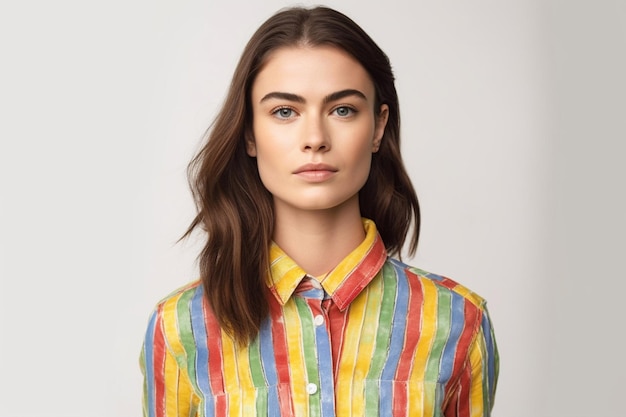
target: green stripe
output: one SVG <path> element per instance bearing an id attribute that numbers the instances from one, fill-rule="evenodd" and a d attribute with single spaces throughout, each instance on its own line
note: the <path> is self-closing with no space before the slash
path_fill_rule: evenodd
<path id="1" fill-rule="evenodd" d="M 268 417 L 268 394 L 269 390 L 268 387 L 258 387 L 256 390 L 256 417 Z"/>
<path id="2" fill-rule="evenodd" d="M 311 310 L 305 300 L 300 297 L 291 297 L 295 302 L 301 322 L 302 331 L 303 355 L 307 372 L 307 380 L 302 383 L 313 383 L 320 387 L 318 371 L 317 350 L 315 336 L 315 329 Z M 310 416 L 321 416 L 320 391 L 318 390 L 317 394 L 309 396 L 309 410 Z"/>
<path id="3" fill-rule="evenodd" d="M 267 390 L 266 388 L 267 384 L 264 373 L 260 352 L 260 346 L 258 337 L 248 346 L 248 352 L 251 377 L 256 390 L 256 415 L 260 417 L 263 416 L 267 416 L 268 412 L 267 397 Z"/>
<path id="4" fill-rule="evenodd" d="M 182 293 L 176 305 L 176 309 L 178 324 L 178 336 L 186 354 L 186 364 L 179 363 L 180 367 L 186 366 L 189 376 L 189 378 L 193 385 L 195 390 L 199 391 L 197 384 L 195 363 L 196 355 L 196 346 L 191 323 L 190 310 L 190 301 L 195 294 L 195 290 L 188 290 Z"/>
<path id="5" fill-rule="evenodd" d="M 441 291 L 441 287 L 437 286 L 437 329 L 433 343 L 426 366 L 425 381 L 437 381 L 443 352 L 448 340 L 451 323 L 451 292 L 447 290 Z M 425 390 L 424 395 L 426 401 L 431 401 L 436 404 L 442 404 L 433 397 L 436 393 L 431 390 Z M 440 411 L 436 410 L 436 415 L 440 415 Z"/>
<path id="6" fill-rule="evenodd" d="M 388 356 L 393 316 L 395 305 L 397 286 L 395 270 L 389 263 L 385 263 L 383 269 L 374 279 L 383 279 L 382 292 L 381 310 L 379 315 L 377 333 L 374 352 L 367 377 L 368 381 L 379 381 Z M 379 411 L 380 389 L 378 384 L 371 383 L 367 383 L 365 389 L 365 416 L 379 416 Z"/>

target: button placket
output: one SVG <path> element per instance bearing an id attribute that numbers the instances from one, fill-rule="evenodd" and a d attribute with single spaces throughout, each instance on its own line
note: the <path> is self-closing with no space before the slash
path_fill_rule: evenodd
<path id="1" fill-rule="evenodd" d="M 311 401 L 319 402 L 317 406 L 324 410 L 322 415 L 335 415 L 333 361 L 328 317 L 322 304 L 326 294 L 321 284 L 314 279 L 310 279 L 307 283 L 308 289 L 300 293 L 302 297 L 306 299 L 310 315 L 306 320 L 310 324 L 306 326 L 314 332 L 316 362 L 318 367 L 317 375 L 309 375 L 309 379 L 304 381 L 303 388 L 306 395 L 311 397 Z"/>

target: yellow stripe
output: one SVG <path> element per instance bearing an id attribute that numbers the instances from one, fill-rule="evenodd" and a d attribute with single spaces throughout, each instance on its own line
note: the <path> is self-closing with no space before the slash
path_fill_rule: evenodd
<path id="1" fill-rule="evenodd" d="M 269 253 L 270 263 L 274 264 L 276 262 L 283 256 L 284 256 L 284 253 L 276 243 L 272 242 L 270 246 Z"/>
<path id="2" fill-rule="evenodd" d="M 179 401 L 177 388 L 178 380 L 178 367 L 174 358 L 168 349 L 166 351 L 164 370 L 165 380 L 164 387 L 165 385 L 165 396 L 166 416 L 178 416 L 178 401 Z"/>
<path id="3" fill-rule="evenodd" d="M 453 291 L 454 291 L 468 300 L 478 307 L 482 306 L 485 302 L 483 298 L 478 295 L 467 288 L 460 284 L 454 285 Z"/>
<path id="4" fill-rule="evenodd" d="M 178 395 L 178 415 L 184 416 L 189 415 L 189 410 L 195 399 L 189 379 L 186 369 L 182 368 L 179 373 L 178 388 L 177 387 Z"/>
<path id="5" fill-rule="evenodd" d="M 306 367 L 302 353 L 303 353 L 302 330 L 300 319 L 294 299 L 290 299 L 283 307 L 283 315 L 288 348 L 288 356 L 290 371 L 295 416 L 305 416 L 309 414 L 309 410 L 308 397 L 305 388 L 307 384 L 307 378 Z"/>
<path id="6" fill-rule="evenodd" d="M 364 323 L 371 323 L 361 327 L 361 334 L 354 376 L 355 382 L 353 388 L 352 398 L 353 408 L 353 415 L 360 416 L 365 415 L 365 389 L 364 382 L 370 367 L 375 348 L 376 336 L 378 332 L 378 328 L 377 324 L 379 319 L 381 306 L 383 285 L 383 280 L 379 277 L 378 279 L 374 279 L 366 289 L 358 297 L 366 297 L 364 316 Z"/>
<path id="7" fill-rule="evenodd" d="M 192 390 L 186 369 L 180 368 L 175 355 L 179 355 L 183 353 L 184 349 L 179 336 L 178 325 L 177 304 L 182 294 L 182 292 L 166 300 L 163 306 L 163 317 L 162 321 L 165 335 L 167 349 L 165 360 L 165 387 L 177 387 L 175 390 L 167 389 L 165 394 L 166 402 L 166 416 L 177 416 L 185 410 L 189 410 L 190 400 L 192 397 Z"/>
<path id="8" fill-rule="evenodd" d="M 304 275 L 307 273 L 299 266 L 274 243 L 270 247 L 270 253 L 271 273 L 268 280 L 268 286 L 274 286 L 275 291 L 279 296 L 283 304 L 286 303 Z"/>
<path id="9" fill-rule="evenodd" d="M 483 388 L 483 365 L 487 359 L 486 356 L 486 350 L 481 331 L 478 335 L 472 346 L 470 353 L 470 365 L 472 368 L 470 387 L 470 415 L 473 417 L 480 417 L 484 415 L 484 406 L 483 401 L 484 397 Z"/>
<path id="10" fill-rule="evenodd" d="M 178 328 L 177 305 L 182 293 L 178 294 L 179 295 L 174 296 L 166 301 L 163 306 L 163 323 L 166 343 L 172 350 L 175 355 L 179 355 L 183 353 L 184 349 L 179 336 Z"/>
<path id="11" fill-rule="evenodd" d="M 238 365 L 235 342 L 223 331 L 221 332 L 222 352 L 222 369 L 224 380 L 224 388 L 228 395 L 228 415 L 232 417 L 237 417 L 241 416 L 239 388 L 240 386 L 238 375 Z"/>
<path id="12" fill-rule="evenodd" d="M 417 344 L 411 372 L 410 380 L 415 382 L 409 385 L 409 415 L 415 415 L 434 416 L 435 400 L 434 396 L 430 390 L 427 390 L 430 395 L 425 395 L 422 382 L 424 382 L 426 366 L 435 336 L 437 329 L 437 287 L 431 280 L 420 278 L 424 300 L 422 310 L 422 316 L 420 326 L 420 337 Z"/>
<path id="13" fill-rule="evenodd" d="M 285 304 L 291 296 L 306 273 L 300 267 L 295 267 L 284 271 L 282 276 L 279 281 L 275 283 L 275 291 L 278 293 L 283 304 Z"/>
<path id="14" fill-rule="evenodd" d="M 256 396 L 255 389 L 251 374 L 248 347 L 244 348 L 239 348 L 237 355 L 238 373 L 239 377 L 243 408 L 242 407 L 243 416 L 251 416 L 256 414 L 256 404 L 255 400 Z"/>
<path id="15" fill-rule="evenodd" d="M 363 415 L 363 412 L 359 413 L 355 412 L 351 414 L 351 410 L 360 409 L 364 406 L 363 396 L 363 384 L 361 380 L 357 385 L 356 377 L 357 367 L 361 371 L 363 364 L 358 362 L 363 359 L 358 353 L 359 348 L 361 341 L 364 319 L 366 314 L 367 302 L 367 293 L 365 290 L 351 303 L 348 312 L 348 321 L 342 347 L 337 380 L 344 382 L 337 385 L 337 415 L 344 416 L 359 415 Z M 360 395 L 360 398 L 354 399 L 353 395 Z M 366 377 L 367 369 L 362 377 Z M 369 358 L 371 361 L 371 354 Z"/>

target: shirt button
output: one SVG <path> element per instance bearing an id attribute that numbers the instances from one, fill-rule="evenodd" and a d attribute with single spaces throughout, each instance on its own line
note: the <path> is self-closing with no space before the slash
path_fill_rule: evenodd
<path id="1" fill-rule="evenodd" d="M 324 324 L 324 317 L 321 315 L 316 315 L 314 318 L 314 324 L 317 326 L 322 326 L 320 325 Z"/>
<path id="2" fill-rule="evenodd" d="M 312 395 L 316 393 L 318 389 L 317 385 L 313 383 L 309 383 L 308 385 L 307 383 L 306 389 L 308 394 Z"/>

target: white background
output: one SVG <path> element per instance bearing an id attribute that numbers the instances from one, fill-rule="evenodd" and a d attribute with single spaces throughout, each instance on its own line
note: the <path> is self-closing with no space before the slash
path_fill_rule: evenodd
<path id="1" fill-rule="evenodd" d="M 403 153 L 423 208 L 423 228 L 418 255 L 410 263 L 454 278 L 488 299 L 501 354 L 501 373 L 494 415 L 500 417 L 623 416 L 624 356 L 623 266 L 625 223 L 623 144 L 626 139 L 626 4 L 622 1 L 372 1 L 347 0 L 327 2 L 355 19 L 389 55 L 396 73 L 403 120 Z M 137 362 L 147 319 L 154 304 L 173 289 L 195 278 L 198 242 L 175 243 L 193 217 L 193 209 L 184 170 L 219 107 L 242 48 L 256 27 L 286 2 L 280 1 L 233 1 L 62 0 L 3 3 L 0 12 L 0 417 L 140 416 L 141 378 Z"/>

